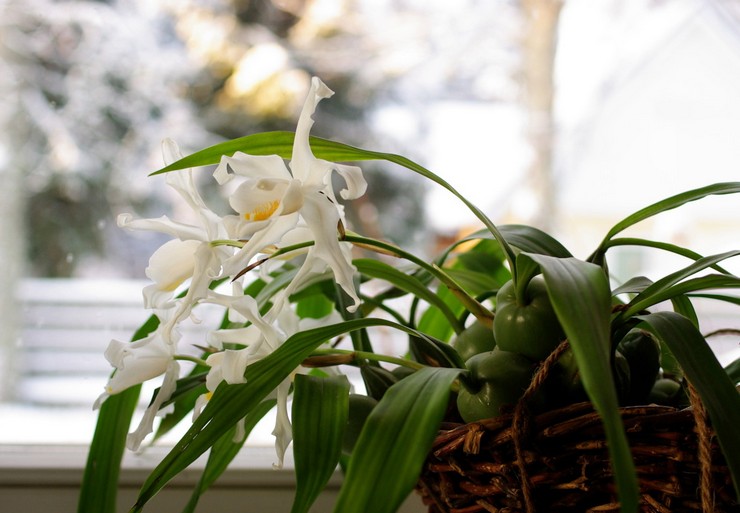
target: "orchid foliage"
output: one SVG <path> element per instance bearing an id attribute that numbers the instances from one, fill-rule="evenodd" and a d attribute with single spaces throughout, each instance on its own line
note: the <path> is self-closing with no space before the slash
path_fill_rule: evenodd
<path id="1" fill-rule="evenodd" d="M 101 409 L 81 493 L 80 511 L 115 511 L 117 478 L 123 450 L 141 451 L 150 434 L 155 439 L 188 416 L 192 426 L 145 482 L 131 511 L 139 511 L 167 482 L 207 451 L 210 459 L 185 511 L 194 511 L 199 498 L 234 458 L 257 421 L 275 407 L 276 466 L 280 467 L 292 441 L 297 483 L 293 512 L 307 511 L 341 461 L 347 471 L 335 511 L 394 512 L 413 488 L 427 452 L 452 399 L 469 386 L 475 369 L 461 357 L 462 348 L 448 344 L 476 322 L 490 332 L 496 318 L 495 294 L 510 281 L 511 299 L 520 301 L 536 281 L 572 348 L 581 387 L 604 421 L 623 512 L 637 511 L 637 480 L 619 415 L 618 381 L 603 378 L 614 373 L 614 337 L 639 325 L 652 332 L 664 347 L 664 369 L 692 383 L 705 402 L 737 486 L 740 476 L 740 398 L 733 387 L 739 380 L 736 364 L 722 370 L 701 334 L 691 299 L 700 295 L 740 305 L 739 297 L 716 290 L 739 288 L 740 280 L 718 265 L 739 251 L 706 257 L 667 243 L 616 237 L 632 224 L 706 196 L 740 192 L 739 183 L 717 184 L 672 197 L 641 210 L 615 226 L 588 259 L 578 260 L 554 238 L 530 226 L 497 226 L 439 177 L 402 156 L 367 151 L 309 136 L 318 102 L 334 94 L 315 77 L 294 133 L 270 133 L 247 136 L 183 157 L 173 140 L 162 144 L 166 167 L 159 171 L 188 207 L 188 219 L 138 219 L 123 213 L 117 221 L 123 229 L 159 231 L 173 237 L 153 254 L 145 273 L 151 282 L 142 293 L 151 317 L 130 342 L 112 341 L 104 354 L 115 370 L 94 407 Z M 393 244 L 356 235 L 347 227 L 342 204 L 362 196 L 367 186 L 359 167 L 336 163 L 375 159 L 391 162 L 422 175 L 458 196 L 485 226 L 480 232 L 455 244 L 429 263 Z M 691 263 L 655 282 L 639 277 L 616 288 L 609 281 L 606 253 L 610 248 L 629 244 L 682 254 Z M 224 308 L 223 323 L 212 327 L 197 354 L 180 344 L 182 323 L 197 317 L 198 306 L 209 304 Z M 358 368 L 366 396 L 375 403 L 350 452 L 341 450 L 357 414 L 349 409 L 349 392 L 362 393 L 345 375 L 345 369 Z M 194 166 L 215 165 L 214 179 L 223 189 L 232 213 L 220 216 L 205 203 L 196 186 Z M 384 330 L 406 337 L 409 350 L 375 351 L 374 336 Z M 127 433 L 143 383 L 154 380 L 159 386 L 131 432 Z M 674 312 L 649 313 L 649 307 L 671 300 Z M 374 252 L 377 258 L 355 258 L 355 247 Z"/>

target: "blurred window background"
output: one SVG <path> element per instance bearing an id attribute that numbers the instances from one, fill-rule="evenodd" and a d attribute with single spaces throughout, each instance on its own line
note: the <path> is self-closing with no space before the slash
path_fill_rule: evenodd
<path id="1" fill-rule="evenodd" d="M 125 340 L 145 317 L 140 294 L 148 257 L 166 239 L 117 229 L 115 216 L 126 211 L 142 217 L 177 216 L 178 205 L 160 177 L 146 177 L 161 166 L 160 141 L 169 136 L 187 153 L 225 139 L 265 130 L 293 130 L 312 75 L 320 76 L 337 94 L 319 107 L 313 134 L 370 149 L 404 154 L 442 176 L 498 223 L 532 223 L 558 237 L 576 256 L 586 257 L 610 227 L 635 210 L 667 196 L 712 182 L 739 180 L 740 144 L 740 3 L 730 0 L 460 0 L 453 2 L 422 0 L 0 0 L 0 235 L 0 416 L 7 420 L 0 429 L 0 443 L 88 442 L 96 419 L 90 408 L 111 371 L 102 354 L 111 337 Z M 346 206 L 355 231 L 394 241 L 426 254 L 477 226 L 473 216 L 449 194 L 390 164 L 362 163 L 370 187 L 366 197 Z M 739 247 L 740 208 L 737 199 L 720 196 L 647 221 L 629 233 L 686 245 L 706 255 Z M 639 269 L 661 275 L 685 262 L 635 250 L 615 251 L 612 267 L 616 280 Z M 740 325 L 728 312 L 714 309 L 704 330 Z M 737 340 L 717 340 L 723 364 L 739 356 Z M 229 208 L 209 187 L 209 171 L 203 169 L 202 183 L 215 210 Z M 54 414 L 54 430 L 42 426 Z M 192 343 L 199 343 L 199 330 L 193 327 Z M 738 273 L 738 261 L 725 266 Z"/>

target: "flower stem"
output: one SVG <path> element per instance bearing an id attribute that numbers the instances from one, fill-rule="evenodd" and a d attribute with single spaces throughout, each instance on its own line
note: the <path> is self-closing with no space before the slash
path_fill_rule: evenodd
<path id="1" fill-rule="evenodd" d="M 200 358 L 188 355 L 184 355 L 178 354 L 173 356 L 173 359 L 178 360 L 185 361 L 189 361 L 202 366 L 208 366 L 207 362 L 204 360 Z"/>
<path id="2" fill-rule="evenodd" d="M 364 351 L 333 349 L 324 349 L 322 350 L 315 350 L 311 356 L 342 355 L 351 355 L 357 358 L 389 363 L 418 370 L 425 367 L 425 365 L 404 358 Z"/>

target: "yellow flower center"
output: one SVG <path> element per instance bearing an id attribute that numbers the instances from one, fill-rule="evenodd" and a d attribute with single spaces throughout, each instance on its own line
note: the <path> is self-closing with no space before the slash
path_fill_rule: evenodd
<path id="1" fill-rule="evenodd" d="M 280 204 L 280 200 L 273 200 L 262 204 L 258 206 L 250 212 L 244 213 L 244 218 L 248 221 L 260 221 L 268 219 L 272 214 L 276 211 Z"/>

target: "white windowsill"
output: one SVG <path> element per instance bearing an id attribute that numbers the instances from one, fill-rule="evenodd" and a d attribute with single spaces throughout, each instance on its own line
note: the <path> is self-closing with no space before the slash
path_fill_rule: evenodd
<path id="1" fill-rule="evenodd" d="M 87 456 L 87 447 L 82 445 L 0 445 L 0 502 L 4 511 L 31 513 L 72 513 L 77 511 L 78 494 Z M 245 447 L 230 467 L 201 499 L 197 511 L 225 513 L 266 512 L 290 512 L 295 484 L 291 460 L 287 459 L 285 468 L 278 470 L 271 468 L 275 458 L 274 447 Z M 142 454 L 125 453 L 119 484 L 118 511 L 127 511 L 134 503 L 139 489 L 151 470 L 167 453 L 169 447 L 152 447 Z M 145 507 L 144 512 L 180 512 L 187 502 L 205 464 L 205 458 L 201 458 L 179 475 Z M 312 512 L 331 511 L 341 482 L 341 477 L 338 472 L 330 481 L 325 491 L 315 503 Z M 400 509 L 400 513 L 420 513 L 426 511 L 417 496 L 412 495 Z"/>

